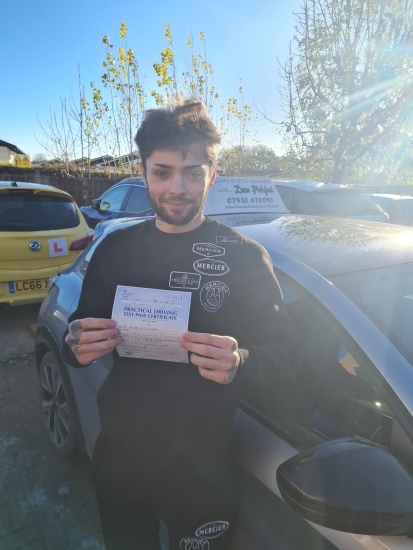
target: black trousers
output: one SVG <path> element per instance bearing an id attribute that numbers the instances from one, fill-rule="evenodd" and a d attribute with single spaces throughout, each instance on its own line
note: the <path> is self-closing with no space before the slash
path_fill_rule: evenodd
<path id="1" fill-rule="evenodd" d="M 167 472 L 152 471 L 146 466 L 142 469 L 139 464 L 125 464 L 121 466 L 112 462 L 112 467 L 99 468 L 93 466 L 93 476 L 106 550 L 161 550 L 159 535 L 159 518 L 167 524 L 169 539 L 169 550 L 229 550 L 231 546 L 233 505 L 231 472 L 227 464 L 212 469 L 205 475 L 188 475 L 179 468 L 170 467 Z"/>

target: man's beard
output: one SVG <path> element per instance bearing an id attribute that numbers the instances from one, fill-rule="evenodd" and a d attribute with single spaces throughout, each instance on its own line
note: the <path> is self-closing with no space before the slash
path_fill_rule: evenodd
<path id="1" fill-rule="evenodd" d="M 168 212 L 163 205 L 163 202 L 169 202 L 166 200 L 157 202 L 151 195 L 148 188 L 148 194 L 150 202 L 155 213 L 162 221 L 171 225 L 182 226 L 186 225 L 192 222 L 202 210 L 207 197 L 207 192 L 195 202 L 191 203 L 191 207 L 187 212 L 183 213 L 175 212 L 177 213 Z M 182 203 L 185 204 L 189 202 L 182 198 Z M 179 203 L 179 199 L 171 202 Z"/>

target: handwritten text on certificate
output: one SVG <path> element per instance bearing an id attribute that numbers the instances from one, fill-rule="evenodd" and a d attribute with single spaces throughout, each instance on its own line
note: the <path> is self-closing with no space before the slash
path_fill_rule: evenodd
<path id="1" fill-rule="evenodd" d="M 187 331 L 191 297 L 191 292 L 151 289 L 118 285 L 113 306 L 112 317 L 117 323 L 123 342 L 116 348 L 121 357 L 140 358 L 177 362 L 188 362 L 188 354 L 180 345 L 181 336 Z"/>

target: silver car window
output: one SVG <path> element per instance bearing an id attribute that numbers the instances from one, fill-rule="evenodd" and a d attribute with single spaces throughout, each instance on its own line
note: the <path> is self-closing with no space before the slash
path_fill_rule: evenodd
<path id="1" fill-rule="evenodd" d="M 122 185 L 108 192 L 102 199 L 101 203 L 101 207 L 105 205 L 105 210 L 113 211 L 115 212 L 120 211 L 123 202 L 127 192 L 129 191 L 130 186 L 126 185 Z"/>
<path id="2" fill-rule="evenodd" d="M 390 449 L 394 414 L 377 389 L 372 380 L 370 366 L 364 363 L 362 358 L 356 357 L 336 335 L 315 310 L 289 288 L 282 284 L 286 310 L 295 321 L 303 343 L 303 359 L 297 371 L 291 378 L 263 388 L 254 389 L 248 397 L 246 401 L 272 423 L 295 440 L 298 447 L 308 448 L 324 441 L 348 437 L 361 437 L 366 438 L 388 449 Z"/>
<path id="3" fill-rule="evenodd" d="M 142 212 L 151 209 L 151 205 L 148 196 L 147 188 L 145 187 L 134 186 L 125 207 L 125 211 L 130 212 Z"/>
<path id="4" fill-rule="evenodd" d="M 374 212 L 378 214 L 383 213 L 380 207 L 368 197 L 355 190 L 343 188 L 338 188 L 325 191 L 315 191 L 314 194 L 321 201 L 331 214 L 338 216 L 358 216 L 370 214 Z"/>

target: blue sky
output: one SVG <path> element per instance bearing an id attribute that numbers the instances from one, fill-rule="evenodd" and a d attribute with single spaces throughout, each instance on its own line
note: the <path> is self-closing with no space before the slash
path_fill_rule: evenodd
<path id="1" fill-rule="evenodd" d="M 145 74 L 148 85 L 156 83 L 152 63 L 159 61 L 161 51 L 165 46 L 164 31 L 167 21 L 171 24 L 175 54 L 178 64 L 186 52 L 186 35 L 201 31 L 205 33 L 208 60 L 215 69 L 215 84 L 222 98 L 234 96 L 242 78 L 246 102 L 254 103 L 273 117 L 278 117 L 280 100 L 278 91 L 277 56 L 281 61 L 286 58 L 288 43 L 294 35 L 294 11 L 299 11 L 299 0 L 255 0 L 207 0 L 203 2 L 195 0 L 78 0 L 0 0 L 0 11 L 3 23 L 0 38 L 2 57 L 2 72 L 0 90 L 0 138 L 16 145 L 29 155 L 44 152 L 34 137 L 43 138 L 38 120 L 46 124 L 50 109 L 58 110 L 60 98 L 68 97 L 77 85 L 77 66 L 79 61 L 83 81 L 99 83 L 105 51 L 101 39 L 107 34 L 116 45 L 121 20 L 125 20 L 128 28 L 128 41 L 140 63 L 140 69 Z M 269 123 L 258 122 L 255 127 L 262 142 L 270 146 L 276 146 L 280 143 Z"/>

